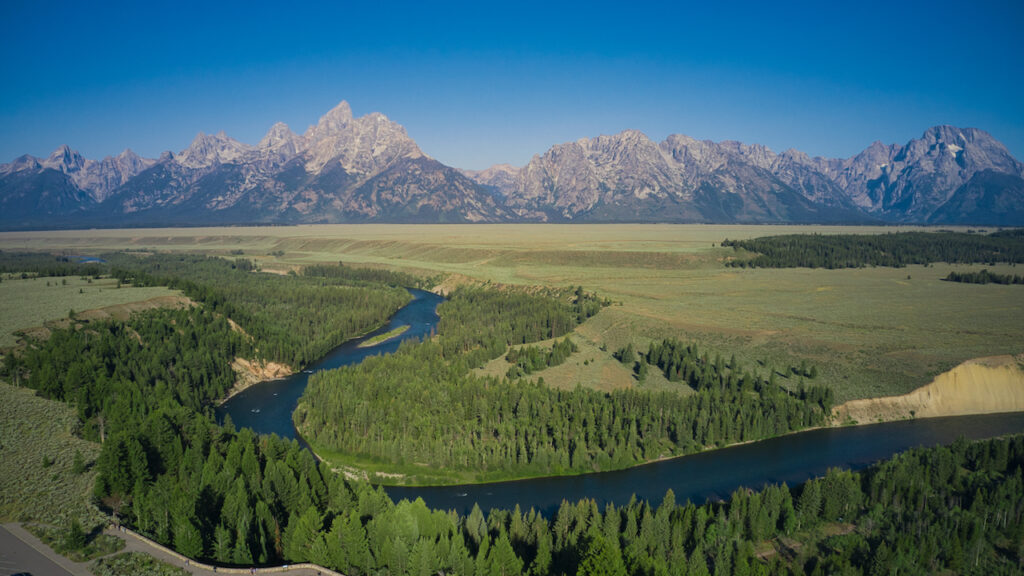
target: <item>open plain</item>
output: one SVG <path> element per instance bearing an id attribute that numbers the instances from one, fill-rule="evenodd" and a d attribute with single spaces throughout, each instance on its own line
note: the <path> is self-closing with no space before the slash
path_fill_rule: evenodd
<path id="1" fill-rule="evenodd" d="M 1012 270 L 1007 266 L 937 264 L 902 268 L 818 269 L 744 269 L 725 267 L 725 260 L 743 256 L 719 245 L 723 240 L 795 233 L 889 233 L 908 227 L 645 225 L 367 225 L 244 227 L 24 232 L 0 233 L 0 250 L 72 250 L 89 256 L 117 250 L 197 252 L 254 259 L 264 270 L 282 272 L 308 264 L 341 262 L 354 265 L 383 267 L 446 278 L 447 287 L 469 282 L 556 286 L 580 285 L 614 303 L 577 329 L 577 335 L 608 354 L 629 342 L 642 349 L 651 340 L 672 337 L 696 342 L 711 352 L 782 373 L 804 360 L 819 367 L 819 382 L 832 386 L 838 401 L 908 393 L 964 361 L 979 357 L 1024 352 L 1024 299 L 1018 286 L 960 284 L 941 281 L 952 270 Z M 550 370 L 545 380 L 555 385 L 587 385 L 606 389 L 628 381 L 612 369 L 576 370 L 577 353 L 566 368 Z M 599 381 L 602 370 L 613 375 L 613 382 Z"/>

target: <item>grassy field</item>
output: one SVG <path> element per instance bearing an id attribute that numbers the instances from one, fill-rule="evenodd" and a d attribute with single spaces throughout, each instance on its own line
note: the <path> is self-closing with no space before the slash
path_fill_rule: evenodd
<path id="1" fill-rule="evenodd" d="M 118 288 L 116 279 L 104 279 L 84 280 L 76 276 L 60 278 L 22 278 L 5 274 L 0 283 L 0 349 L 12 346 L 17 342 L 15 332 L 44 325 L 48 322 L 66 318 L 72 310 L 79 312 L 122 305 L 175 295 L 177 293 L 162 287 L 137 288 L 128 286 Z"/>
<path id="2" fill-rule="evenodd" d="M 360 348 L 364 348 L 374 346 L 397 337 L 407 331 L 409 327 L 408 325 L 404 325 L 387 332 L 373 337 L 358 345 Z"/>
<path id="3" fill-rule="evenodd" d="M 77 517 L 86 531 L 103 521 L 99 512 L 88 504 L 95 475 L 91 467 L 99 452 L 100 445 L 79 438 L 72 433 L 77 421 L 73 408 L 65 404 L 40 398 L 31 390 L 0 383 L 0 519 L 7 521 L 36 521 L 62 527 Z M 86 470 L 76 475 L 73 466 L 76 452 L 81 454 Z"/>
<path id="4" fill-rule="evenodd" d="M 306 264 L 342 262 L 419 272 L 457 274 L 473 280 L 526 285 L 580 285 L 616 302 L 576 330 L 581 350 L 564 365 L 537 373 L 554 386 L 588 385 L 604 389 L 630 384 L 612 369 L 607 353 L 630 341 L 642 349 L 650 340 L 671 337 L 698 341 L 703 348 L 763 370 L 784 370 L 805 360 L 818 366 L 820 381 L 834 387 L 838 401 L 907 392 L 930 381 L 933 376 L 973 357 L 1024 352 L 1024 299 L 1019 286 L 967 285 L 939 281 L 951 270 L 1012 271 L 1004 266 L 948 266 L 837 270 L 725 268 L 721 262 L 734 256 L 732 249 L 719 247 L 722 240 L 795 233 L 883 233 L 914 228 L 784 226 L 634 225 L 340 225 L 324 226 L 73 231 L 0 233 L 0 250 L 72 249 L 84 254 L 124 248 L 197 252 L 250 257 L 268 270 L 285 270 Z"/>
<path id="5" fill-rule="evenodd" d="M 693 393 L 692 389 L 687 386 L 669 382 L 659 370 L 651 370 L 643 382 L 639 382 L 633 373 L 632 368 L 624 365 L 612 356 L 613 349 L 603 349 L 581 333 L 585 330 L 581 326 L 571 338 L 578 348 L 563 364 L 534 372 L 527 377 L 534 380 L 543 379 L 545 383 L 553 387 L 571 390 L 577 386 L 586 387 L 608 392 L 617 389 L 637 387 L 653 390 L 673 390 L 686 394 Z M 475 374 L 500 378 L 504 377 L 512 365 L 502 356 L 475 370 Z M 556 340 L 553 339 L 530 345 L 549 349 Z"/>

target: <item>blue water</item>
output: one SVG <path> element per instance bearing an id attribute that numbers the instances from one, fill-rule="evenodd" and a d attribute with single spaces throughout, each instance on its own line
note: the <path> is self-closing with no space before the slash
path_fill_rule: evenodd
<path id="1" fill-rule="evenodd" d="M 832 466 L 858 470 L 912 447 L 952 443 L 960 434 L 972 440 L 1024 432 L 1024 413 L 922 419 L 870 425 L 814 430 L 663 461 L 619 471 L 486 484 L 443 487 L 391 487 L 386 490 L 394 500 L 422 498 L 429 507 L 468 513 L 475 502 L 485 511 L 494 508 L 512 509 L 517 503 L 524 511 L 532 507 L 548 515 L 556 511 L 562 500 L 595 499 L 602 508 L 608 500 L 622 506 L 633 497 L 659 503 L 668 489 L 673 489 L 678 503 L 687 500 L 702 503 L 707 500 L 724 500 L 740 486 L 757 489 L 767 484 L 785 482 L 791 486 L 822 475 Z"/>
<path id="2" fill-rule="evenodd" d="M 220 422 L 229 414 L 236 428 L 248 427 L 261 434 L 276 434 L 285 438 L 298 438 L 291 417 L 305 389 L 310 375 L 317 372 L 358 363 L 369 356 L 394 353 L 402 342 L 411 339 L 421 339 L 432 334 L 439 320 L 436 310 L 438 304 L 443 301 L 442 297 L 426 291 L 410 289 L 413 300 L 395 314 L 387 325 L 363 337 L 349 341 L 334 349 L 320 360 L 287 378 L 259 383 L 236 395 L 216 409 L 216 417 Z M 397 337 L 374 346 L 359 348 L 360 343 L 404 325 L 411 327 Z"/>
<path id="3" fill-rule="evenodd" d="M 771 483 L 785 482 L 794 485 L 825 473 L 829 467 L 860 469 L 912 447 L 952 443 L 959 435 L 974 439 L 1024 432 L 1024 413 L 911 420 L 873 425 L 815 430 L 659 462 L 620 471 L 486 484 L 439 487 L 390 487 L 385 489 L 394 500 L 422 498 L 432 508 L 468 513 L 475 502 L 483 509 L 521 507 L 524 511 L 532 507 L 548 515 L 554 512 L 563 500 L 594 499 L 602 506 L 609 501 L 622 505 L 634 497 L 658 503 L 671 488 L 679 502 L 725 499 L 740 486 L 756 489 Z M 305 371 L 284 379 L 260 383 L 239 394 L 217 409 L 218 420 L 229 413 L 236 427 L 249 427 L 259 433 L 274 433 L 287 438 L 298 438 L 291 418 L 311 373 L 357 363 L 372 355 L 393 353 L 404 340 L 427 337 L 434 331 L 439 319 L 435 308 L 444 299 L 427 291 L 409 290 L 415 299 L 393 316 L 388 325 L 367 336 L 341 345 Z M 373 347 L 359 348 L 361 342 L 405 324 L 411 327 L 399 337 Z"/>

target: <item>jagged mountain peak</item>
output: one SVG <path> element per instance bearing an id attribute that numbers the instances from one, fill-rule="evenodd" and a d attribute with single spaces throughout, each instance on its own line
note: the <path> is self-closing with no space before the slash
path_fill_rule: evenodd
<path id="1" fill-rule="evenodd" d="M 300 136 L 278 121 L 254 147 L 220 133 L 201 133 L 177 155 L 165 151 L 158 160 L 142 158 L 129 149 L 100 161 L 89 160 L 65 145 L 43 159 L 24 156 L 0 168 L 0 226 L 55 225 L 40 214 L 67 218 L 58 225 L 193 224 L 385 221 L 629 221 L 782 223 L 787 222 L 880 222 L 1024 224 L 1024 167 L 1002 144 L 982 129 L 935 125 L 904 145 L 875 142 L 849 159 L 812 158 L 796 149 L 775 154 L 768 146 L 731 141 L 714 142 L 674 133 L 657 143 L 637 129 L 556 144 L 520 168 L 503 163 L 481 171 L 455 170 L 425 156 L 402 126 L 377 111 L 357 118 L 343 100 Z"/>
<path id="2" fill-rule="evenodd" d="M 414 141 L 409 137 L 404 127 L 379 113 L 371 113 L 354 119 L 347 101 L 343 101 L 323 117 L 317 124 L 309 129 L 303 137 L 307 160 L 305 167 L 308 172 L 319 173 L 329 166 L 339 166 L 349 173 L 368 174 L 377 172 L 401 158 L 420 158 L 425 156 Z"/>
<path id="3" fill-rule="evenodd" d="M 257 146 L 262 148 L 271 146 L 274 143 L 286 139 L 290 139 L 296 136 L 285 122 L 275 122 L 270 128 L 266 134 L 261 140 Z"/>
<path id="4" fill-rule="evenodd" d="M 65 144 L 60 146 L 46 159 L 41 163 L 44 167 L 49 168 L 63 172 L 67 174 L 81 170 L 87 162 L 81 154 Z"/>
<path id="5" fill-rule="evenodd" d="M 303 146 L 300 140 L 302 138 L 297 135 L 283 122 L 277 122 L 270 128 L 266 134 L 257 145 L 258 149 L 275 152 L 282 154 L 286 157 L 290 157 L 296 155 Z"/>
<path id="6" fill-rule="evenodd" d="M 175 160 L 184 166 L 191 168 L 207 168 L 218 164 L 233 163 L 241 160 L 254 148 L 227 136 L 223 131 L 210 135 L 200 131 L 192 142 L 190 146 L 175 156 Z"/>
<path id="7" fill-rule="evenodd" d="M 343 100 L 341 102 L 321 117 L 316 124 L 308 129 L 306 134 L 307 138 L 319 139 L 344 131 L 354 119 L 350 105 L 347 101 Z"/>

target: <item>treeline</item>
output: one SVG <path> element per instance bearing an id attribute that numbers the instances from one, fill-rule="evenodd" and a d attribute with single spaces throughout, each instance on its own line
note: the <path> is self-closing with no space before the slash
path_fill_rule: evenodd
<path id="1" fill-rule="evenodd" d="M 1013 284 L 1024 284 L 1024 276 L 1020 275 L 1002 274 L 989 272 L 986 268 L 978 272 L 951 272 L 943 279 L 947 281 L 978 284 L 1002 284 L 1006 285 Z"/>
<path id="2" fill-rule="evenodd" d="M 800 267 L 838 269 L 872 266 L 901 267 L 912 264 L 927 265 L 936 262 L 959 263 L 1024 263 L 1024 235 L 1007 231 L 985 235 L 944 231 L 940 232 L 904 232 L 875 235 L 865 234 L 830 235 L 810 234 L 784 235 L 722 242 L 722 246 L 732 246 L 737 252 L 741 249 L 758 254 L 752 258 L 737 258 L 727 262 L 728 266 L 779 268 Z"/>
<path id="3" fill-rule="evenodd" d="M 238 323 L 255 340 L 255 351 L 258 356 L 299 368 L 323 356 L 331 349 L 345 341 L 380 326 L 410 299 L 408 293 L 402 288 L 369 283 L 362 274 L 340 269 L 332 276 L 325 267 L 315 267 L 316 275 L 297 275 L 255 274 L 253 262 L 245 259 L 230 260 L 196 255 L 158 254 L 142 258 L 128 254 L 112 254 L 103 256 L 111 264 L 111 275 L 134 285 L 161 285 L 181 290 L 188 296 Z M 380 274 L 382 278 L 397 282 L 399 277 Z M 358 285 L 349 285 L 355 279 Z"/>
<path id="4" fill-rule="evenodd" d="M 507 370 L 506 378 L 515 379 L 544 369 L 562 364 L 570 355 L 578 350 L 577 346 L 568 336 L 561 340 L 553 343 L 550 349 L 545 349 L 535 346 L 527 346 L 519 348 L 512 348 L 506 356 L 506 361 L 514 365 Z"/>
<path id="5" fill-rule="evenodd" d="M 401 288 L 416 288 L 425 289 L 434 283 L 434 279 L 425 278 L 401 272 L 375 268 L 357 268 L 345 265 L 340 261 L 337 265 L 317 265 L 307 266 L 302 269 L 303 276 L 328 278 L 345 280 L 349 285 L 362 285 L 375 286 L 384 285 Z"/>
<path id="6" fill-rule="evenodd" d="M 149 414 L 161 407 L 181 408 L 200 413 L 229 390 L 236 378 L 230 365 L 236 356 L 251 356 L 251 342 L 233 329 L 224 317 L 200 308 L 177 310 L 158 309 L 135 314 L 127 321 L 100 321 L 53 331 L 48 340 L 32 343 L 20 354 L 7 354 L 4 359 L 7 377 L 37 390 L 45 397 L 74 404 L 83 425 L 82 436 L 100 441 L 107 436 L 145 426 Z"/>
<path id="7" fill-rule="evenodd" d="M 686 344 L 674 339 L 667 339 L 661 342 L 653 342 L 646 353 L 641 355 L 641 360 L 660 369 L 670 382 L 685 382 L 696 390 L 711 389 L 735 389 L 746 392 L 759 392 L 766 386 L 772 388 L 776 387 L 775 372 L 771 372 L 768 381 L 739 367 L 734 355 L 727 364 L 718 354 L 712 361 L 706 353 L 701 355 L 696 344 Z M 830 414 L 834 401 L 834 393 L 830 387 L 821 385 L 806 386 L 801 378 L 796 395 L 799 399 L 819 406 L 824 414 Z M 796 376 L 817 377 L 816 366 L 808 367 L 805 360 L 799 368 L 790 366 L 789 372 Z M 633 354 L 631 344 L 622 355 Z"/>
<path id="8" fill-rule="evenodd" d="M 696 350 L 668 341 L 652 348 L 650 358 L 677 380 L 676 361 L 683 371 L 681 377 L 698 392 L 687 398 L 673 391 L 619 390 L 609 394 L 589 389 L 559 390 L 526 380 L 500 380 L 474 376 L 463 362 L 445 361 L 442 344 L 430 342 L 407 346 L 392 356 L 368 359 L 359 365 L 313 375 L 294 417 L 298 430 L 315 447 L 369 461 L 402 467 L 415 462 L 436 469 L 474 474 L 476 480 L 573 473 L 624 468 L 664 456 L 692 453 L 713 446 L 767 437 L 825 423 L 831 406 L 831 391 L 816 385 L 802 395 L 790 393 L 764 378 L 696 356 Z"/>
<path id="9" fill-rule="evenodd" d="M 69 256 L 44 253 L 0 251 L 0 273 L 20 274 L 40 276 L 92 276 L 106 270 L 102 263 L 94 262 L 82 262 Z"/>
<path id="10" fill-rule="evenodd" d="M 532 292 L 511 288 L 502 289 L 469 287 L 458 289 L 449 295 L 449 299 L 438 307 L 439 318 L 438 331 L 444 356 L 449 359 L 460 357 L 462 362 L 472 367 L 481 365 L 506 353 L 509 346 L 534 342 L 560 337 L 610 303 L 578 288 L 573 291 L 541 289 Z"/>
<path id="11" fill-rule="evenodd" d="M 600 508 L 592 499 L 563 504 L 550 520 L 534 510 L 493 510 L 485 515 L 477 506 L 466 516 L 431 510 L 420 501 L 393 503 L 381 489 L 348 480 L 319 464 L 296 443 L 205 424 L 162 444 L 144 433 L 107 441 L 117 448 L 100 456 L 97 495 L 119 512 L 120 519 L 191 557 L 241 565 L 309 561 L 355 576 L 375 574 L 420 576 L 441 573 L 488 576 L 568 574 L 663 575 L 761 575 L 935 573 L 1018 574 L 1024 557 L 1024 478 L 1024 437 L 914 450 L 858 474 L 834 469 L 794 490 L 778 484 L 758 491 L 737 490 L 726 503 L 678 504 L 670 491 L 658 507 L 639 500 Z"/>
<path id="12" fill-rule="evenodd" d="M 254 355 L 299 368 L 319 358 L 341 343 L 380 326 L 411 298 L 403 287 L 417 285 L 422 281 L 404 273 L 339 266 L 314 266 L 300 275 L 256 274 L 254 262 L 243 258 L 233 260 L 189 254 L 162 254 L 110 253 L 101 255 L 103 262 L 83 264 L 53 254 L 0 252 L 0 270 L 40 275 L 109 275 L 134 286 L 164 286 L 183 291 L 188 297 L 233 320 L 254 339 Z"/>

